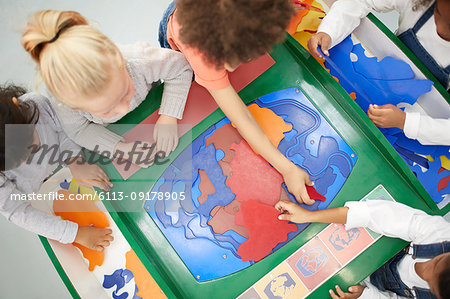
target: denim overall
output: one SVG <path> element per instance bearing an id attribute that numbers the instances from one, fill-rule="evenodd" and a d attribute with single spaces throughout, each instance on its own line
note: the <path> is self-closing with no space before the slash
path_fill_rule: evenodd
<path id="1" fill-rule="evenodd" d="M 172 1 L 164 13 L 163 16 L 162 20 L 160 21 L 159 30 L 159 34 L 158 39 L 161 47 L 171 49 L 171 47 L 167 39 L 167 25 L 170 17 L 173 13 L 175 9 L 175 1 Z"/>
<path id="2" fill-rule="evenodd" d="M 377 270 L 370 276 L 370 282 L 381 291 L 390 291 L 396 293 L 397 295 L 409 298 L 414 298 L 414 292 L 417 298 L 421 299 L 425 298 L 436 299 L 429 289 L 425 289 L 416 287 L 412 290 L 403 283 L 398 272 L 398 264 L 401 260 L 409 251 L 409 246 L 408 246 L 392 258 Z M 431 259 L 441 254 L 450 252 L 450 242 L 446 242 L 422 245 L 413 245 L 413 252 L 412 259 L 421 258 Z"/>
<path id="3" fill-rule="evenodd" d="M 416 34 L 429 19 L 433 16 L 434 10 L 436 3 L 432 3 L 434 4 L 424 13 L 413 27 L 400 34 L 398 37 L 418 58 L 446 89 L 448 88 L 450 71 L 450 65 L 445 68 L 441 67 L 429 53 L 425 49 L 422 45 L 417 38 Z"/>

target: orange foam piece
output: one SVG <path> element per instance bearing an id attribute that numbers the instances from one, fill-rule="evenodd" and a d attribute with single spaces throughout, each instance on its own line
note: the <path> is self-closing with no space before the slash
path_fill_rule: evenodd
<path id="1" fill-rule="evenodd" d="M 184 125 L 180 127 L 179 132 L 180 137 L 205 118 L 219 108 L 217 104 L 208 91 L 197 83 L 193 82 L 189 91 L 183 117 L 178 123 Z M 259 58 L 248 63 L 242 65 L 232 73 L 229 73 L 229 81 L 237 93 L 276 63 L 269 54 L 265 54 Z M 148 132 L 143 125 L 142 127 L 136 126 L 123 136 L 127 142 L 149 140 L 153 140 L 153 132 Z M 133 164 L 125 171 L 126 164 L 118 164 L 114 159 L 113 163 L 117 170 L 124 180 L 126 180 L 141 168 Z M 141 124 L 155 124 L 159 116 L 159 109 L 141 122 Z"/>
<path id="2" fill-rule="evenodd" d="M 201 194 L 198 198 L 199 203 L 202 204 L 207 201 L 208 196 L 213 194 L 217 191 L 205 171 L 201 169 L 198 170 L 200 178 L 199 189 L 201 193 Z"/>
<path id="3" fill-rule="evenodd" d="M 306 9 L 301 9 L 299 10 L 298 10 L 295 16 L 291 18 L 291 20 L 286 31 L 290 34 L 293 35 L 296 31 L 298 26 L 302 20 L 302 18 L 310 11 Z M 312 4 L 313 0 L 304 0 L 303 2 L 310 4 Z"/>
<path id="4" fill-rule="evenodd" d="M 138 287 L 138 291 L 136 295 L 142 298 L 162 299 L 167 298 L 156 282 L 146 269 L 145 267 L 132 249 L 126 253 L 126 264 L 125 268 L 129 270 L 133 273 L 136 285 Z"/>
<path id="5" fill-rule="evenodd" d="M 249 238 L 239 246 L 237 254 L 241 256 L 243 262 L 250 261 L 258 261 L 268 255 L 274 247 L 278 244 L 287 240 L 288 233 L 298 230 L 297 229 L 296 225 L 288 222 L 279 220 L 278 217 L 281 214 L 272 206 L 263 204 L 255 200 L 249 200 L 242 202 L 240 210 L 236 215 L 235 220 L 236 225 L 244 225 L 247 229 L 249 233 Z"/>
<path id="6" fill-rule="evenodd" d="M 236 151 L 233 161 L 230 164 L 233 171 L 232 175 L 226 183 L 233 193 L 236 194 L 236 199 L 242 202 L 252 199 L 273 206 L 279 201 L 281 185 L 283 181 L 281 174 L 276 170 L 263 158 L 252 150 L 246 141 L 242 140 L 239 144 L 232 144 L 231 149 Z"/>
<path id="7" fill-rule="evenodd" d="M 279 147 L 278 146 L 281 140 L 285 137 L 284 133 L 292 130 L 292 125 L 286 124 L 282 117 L 278 116 L 271 110 L 267 108 L 261 108 L 255 103 L 248 106 L 250 111 L 257 121 L 269 139 L 275 147 Z"/>
<path id="8" fill-rule="evenodd" d="M 356 93 L 354 92 L 352 92 L 349 94 L 352 99 L 355 100 L 356 100 Z"/>
<path id="9" fill-rule="evenodd" d="M 80 226 L 86 226 L 93 225 L 98 228 L 107 228 L 110 224 L 105 214 L 99 210 L 93 201 L 71 200 L 69 198 L 70 192 L 63 190 L 59 190 L 58 193 L 64 195 L 65 200 L 55 200 L 53 203 L 53 207 L 55 215 L 62 217 L 62 218 L 76 223 Z M 96 265 L 101 266 L 104 260 L 104 253 L 84 247 L 84 246 L 77 243 L 72 244 L 81 250 L 83 256 L 89 261 L 89 271 L 93 271 Z"/>

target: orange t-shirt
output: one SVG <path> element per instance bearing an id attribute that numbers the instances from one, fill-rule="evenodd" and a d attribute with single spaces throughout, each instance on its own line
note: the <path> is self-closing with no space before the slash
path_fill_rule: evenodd
<path id="1" fill-rule="evenodd" d="M 230 84 L 227 71 L 223 68 L 218 69 L 214 64 L 209 63 L 202 53 L 201 53 L 196 49 L 188 46 L 182 43 L 179 36 L 181 26 L 176 22 L 175 11 L 170 17 L 167 26 L 167 39 L 172 49 L 181 51 L 185 56 L 192 68 L 195 74 L 195 81 L 200 85 L 210 90 L 219 90 L 225 88 Z"/>

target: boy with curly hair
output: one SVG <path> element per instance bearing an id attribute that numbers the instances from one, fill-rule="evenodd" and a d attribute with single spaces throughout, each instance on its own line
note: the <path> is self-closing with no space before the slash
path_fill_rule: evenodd
<path id="1" fill-rule="evenodd" d="M 300 201 L 311 205 L 314 201 L 309 198 L 305 185 L 313 185 L 308 175 L 284 156 L 277 149 L 269 140 L 248 109 L 230 83 L 227 72 L 232 72 L 241 64 L 256 59 L 270 50 L 272 46 L 284 39 L 286 28 L 295 12 L 292 0 L 178 0 L 168 7 L 160 24 L 159 41 L 161 46 L 181 51 L 185 56 L 193 69 L 196 82 L 207 89 L 225 114 L 234 124 L 242 136 L 249 144 L 257 152 L 282 174 L 289 191 Z"/>

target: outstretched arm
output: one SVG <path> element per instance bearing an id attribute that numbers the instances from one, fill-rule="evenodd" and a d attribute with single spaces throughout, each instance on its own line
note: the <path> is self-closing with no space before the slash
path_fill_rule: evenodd
<path id="1" fill-rule="evenodd" d="M 208 90 L 224 113 L 236 127 L 239 132 L 252 148 L 273 166 L 282 175 L 289 190 L 296 198 L 299 202 L 303 202 L 307 204 L 312 204 L 315 202 L 310 199 L 306 189 L 305 184 L 312 185 L 309 175 L 286 158 L 271 142 L 241 99 L 232 86 L 230 85 L 220 90 Z"/>

